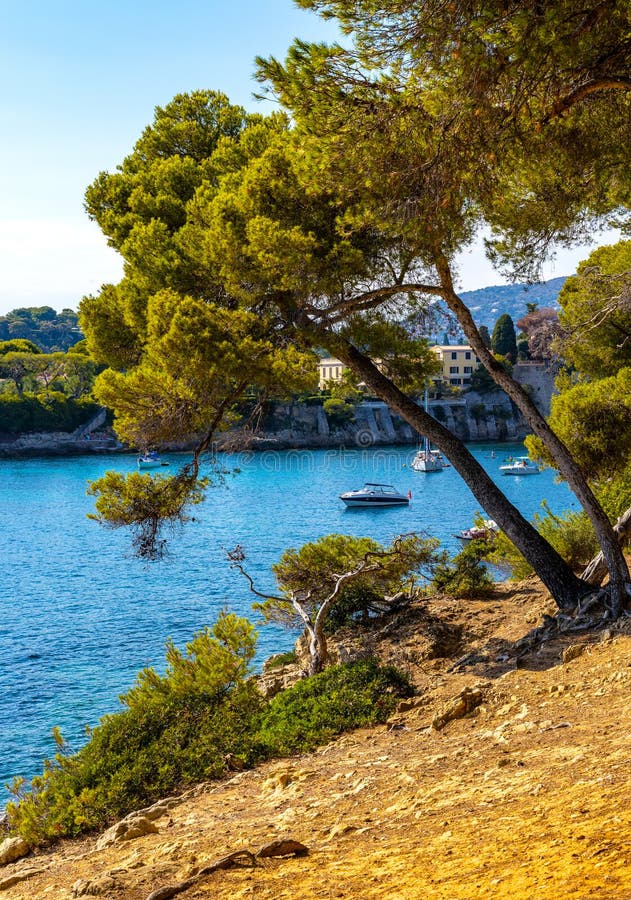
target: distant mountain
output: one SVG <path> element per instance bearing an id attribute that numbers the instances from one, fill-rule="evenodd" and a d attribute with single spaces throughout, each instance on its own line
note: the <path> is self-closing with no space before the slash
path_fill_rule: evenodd
<path id="1" fill-rule="evenodd" d="M 547 307 L 559 309 L 558 296 L 567 276 L 562 276 L 537 284 L 522 284 L 495 286 L 464 292 L 459 295 L 469 308 L 477 325 L 486 325 L 490 331 L 501 314 L 508 313 L 515 323 L 527 312 L 526 303 L 536 302 L 540 308 Z"/>

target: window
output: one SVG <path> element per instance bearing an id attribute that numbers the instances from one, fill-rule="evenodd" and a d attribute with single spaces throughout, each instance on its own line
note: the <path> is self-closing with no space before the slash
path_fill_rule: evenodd
<path id="1" fill-rule="evenodd" d="M 472 366 L 464 366 L 464 374 L 471 374 L 472 372 Z"/>
<path id="2" fill-rule="evenodd" d="M 450 374 L 459 374 L 459 367 L 457 366 L 451 366 L 450 369 Z"/>
<path id="3" fill-rule="evenodd" d="M 466 360 L 470 360 L 471 358 L 471 353 L 470 351 L 466 351 L 465 354 L 465 358 Z M 465 370 L 466 372 L 466 369 Z"/>
<path id="4" fill-rule="evenodd" d="M 451 354 L 451 359 L 453 360 L 457 360 L 457 352 L 452 351 Z"/>

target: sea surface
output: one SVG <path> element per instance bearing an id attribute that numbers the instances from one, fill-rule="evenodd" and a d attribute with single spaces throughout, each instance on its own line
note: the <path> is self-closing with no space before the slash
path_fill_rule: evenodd
<path id="1" fill-rule="evenodd" d="M 226 455 L 222 461 L 229 473 L 224 484 L 210 489 L 206 501 L 193 510 L 194 521 L 169 536 L 170 555 L 160 562 L 146 563 L 131 556 L 129 533 L 107 529 L 88 519 L 95 499 L 86 495 L 87 484 L 109 470 L 134 471 L 135 457 L 118 455 L 0 462 L 0 807 L 8 795 L 1 789 L 15 775 L 30 777 L 41 772 L 43 759 L 56 751 L 50 730 L 57 725 L 73 750 L 85 741 L 85 725 L 95 726 L 102 715 L 119 709 L 118 696 L 133 684 L 137 672 L 148 665 L 164 671 L 164 643 L 169 637 L 181 648 L 223 608 L 252 617 L 252 599 L 243 578 L 229 568 L 224 551 L 242 545 L 250 572 L 263 590 L 275 588 L 270 567 L 284 551 L 332 532 L 369 536 L 386 543 L 403 532 L 420 531 L 439 538 L 444 547 L 454 552 L 462 545 L 453 535 L 471 524 L 480 506 L 453 468 L 430 474 L 416 473 L 409 466 L 415 448 L 397 448 L 270 452 Z M 526 517 L 532 518 L 545 498 L 555 513 L 579 507 L 565 485 L 556 483 L 551 471 L 528 477 L 500 476 L 499 466 L 507 455 L 524 454 L 522 445 L 471 445 L 470 449 Z M 408 508 L 347 510 L 339 499 L 340 492 L 361 486 L 366 481 L 388 482 L 413 496 Z M 292 647 L 296 635 L 274 626 L 260 626 L 258 664 L 271 654 Z M 188 458 L 167 455 L 170 473 Z"/>

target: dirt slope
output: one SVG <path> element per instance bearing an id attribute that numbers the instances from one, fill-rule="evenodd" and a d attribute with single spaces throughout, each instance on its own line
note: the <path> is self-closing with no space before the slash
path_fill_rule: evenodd
<path id="1" fill-rule="evenodd" d="M 203 785 L 183 797 L 154 822 L 155 832 L 96 850 L 97 837 L 64 843 L 51 852 L 28 857 L 0 869 L 0 895 L 7 900 L 99 896 L 113 900 L 145 900 L 158 888 L 183 881 L 218 859 L 242 848 L 254 851 L 273 840 L 290 837 L 307 845 L 308 855 L 259 860 L 210 873 L 178 896 L 185 898 L 300 900 L 339 898 L 403 900 L 465 900 L 471 898 L 535 898 L 539 900 L 631 900 L 631 809 L 629 788 L 631 745 L 631 637 L 624 622 L 608 631 L 554 639 L 530 646 L 529 636 L 552 610 L 536 580 L 513 589 L 501 588 L 485 602 L 468 603 L 441 598 L 389 620 L 379 634 L 365 633 L 362 643 L 377 646 L 385 659 L 397 662 L 413 676 L 420 693 L 385 726 L 354 732 L 308 756 L 273 762 L 219 784 Z"/>

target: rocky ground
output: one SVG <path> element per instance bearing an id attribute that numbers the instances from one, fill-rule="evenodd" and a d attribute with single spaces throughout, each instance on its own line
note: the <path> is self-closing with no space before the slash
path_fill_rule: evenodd
<path id="1" fill-rule="evenodd" d="M 402 900 L 463 900 L 483 898 L 535 898 L 539 900 L 623 900 L 631 897 L 631 806 L 629 802 L 631 738 L 631 629 L 625 620 L 609 629 L 538 641 L 538 628 L 554 610 L 535 579 L 515 587 L 500 587 L 484 601 L 468 602 L 439 597 L 388 620 L 377 632 L 366 632 L 359 641 L 409 672 L 419 691 L 386 725 L 349 734 L 308 756 L 275 761 L 221 783 L 203 785 L 133 816 L 108 833 L 61 845 L 0 867 L 0 891 L 7 900 L 93 896 L 123 900 L 164 900 L 168 897 L 285 900 L 344 898 Z M 300 843 L 277 846 L 282 839 Z M 350 652 L 347 640 L 339 652 Z"/>

